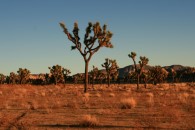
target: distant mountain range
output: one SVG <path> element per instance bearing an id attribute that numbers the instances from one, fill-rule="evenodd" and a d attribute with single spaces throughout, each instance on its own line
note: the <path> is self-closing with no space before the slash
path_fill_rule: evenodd
<path id="1" fill-rule="evenodd" d="M 165 69 L 169 72 L 172 68 L 173 69 L 176 71 L 181 71 L 186 69 L 187 68 L 195 68 L 193 67 L 178 65 L 172 65 L 170 66 L 163 66 L 161 67 Z M 123 76 L 128 74 L 129 72 L 134 70 L 134 65 L 128 65 L 130 66 L 126 66 L 122 68 L 117 69 L 119 70 L 119 77 L 123 77 Z M 144 69 L 147 70 L 153 67 L 153 66 L 146 65 L 145 67 L 144 65 Z"/>

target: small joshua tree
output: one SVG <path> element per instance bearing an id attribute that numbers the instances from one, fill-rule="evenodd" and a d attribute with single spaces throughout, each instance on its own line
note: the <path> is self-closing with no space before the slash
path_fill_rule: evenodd
<path id="1" fill-rule="evenodd" d="M 103 81 L 104 80 L 108 77 L 106 76 L 107 74 L 100 70 L 99 71 L 96 79 L 98 80 L 101 85 Z"/>
<path id="2" fill-rule="evenodd" d="M 106 70 L 107 75 L 107 79 L 108 87 L 110 86 L 110 82 L 111 76 L 115 77 L 117 75 L 118 77 L 118 68 L 119 68 L 117 64 L 116 60 L 112 60 L 107 58 L 106 60 L 105 58 L 105 63 L 102 64 L 102 68 L 103 66 Z"/>
<path id="3" fill-rule="evenodd" d="M 5 82 L 6 76 L 2 74 L 0 74 L 0 84 L 3 84 Z"/>
<path id="4" fill-rule="evenodd" d="M 151 80 L 152 80 L 150 71 L 146 71 L 142 73 L 141 78 L 143 79 L 145 88 L 147 87 L 147 83 Z"/>
<path id="5" fill-rule="evenodd" d="M 136 57 L 136 53 L 134 52 L 130 52 L 132 53 L 128 55 L 133 61 L 134 62 L 134 66 L 137 77 L 137 91 L 139 88 L 140 76 L 142 75 L 143 67 L 148 64 L 149 60 L 149 59 L 144 56 L 145 57 L 140 56 L 139 67 L 140 68 L 137 67 L 135 59 Z"/>
<path id="6" fill-rule="evenodd" d="M 68 69 L 64 69 L 64 81 L 65 79 L 64 83 L 66 83 L 67 78 L 70 73 L 71 75 L 71 71 Z"/>
<path id="7" fill-rule="evenodd" d="M 24 84 L 28 82 L 30 77 L 30 71 L 29 70 L 25 68 L 26 69 L 19 68 L 18 72 L 17 70 L 18 75 L 18 79 L 20 84 Z"/>
<path id="8" fill-rule="evenodd" d="M 99 72 L 98 68 L 94 66 L 93 67 L 93 68 L 90 73 L 92 80 L 92 86 L 94 89 L 94 80 L 97 79 Z"/>
<path id="9" fill-rule="evenodd" d="M 11 72 L 9 76 L 9 84 L 15 84 L 18 78 L 17 74 L 16 74 L 13 72 Z"/>
<path id="10" fill-rule="evenodd" d="M 99 23 L 100 22 L 95 22 L 97 23 L 93 24 L 90 22 L 87 27 L 86 30 L 84 38 L 84 43 L 83 41 L 84 48 L 82 48 L 82 45 L 80 41 L 78 24 L 76 23 L 74 23 L 73 36 L 70 34 L 66 27 L 64 23 L 60 23 L 60 25 L 63 29 L 64 33 L 66 34 L 68 38 L 74 45 L 72 46 L 72 50 L 73 50 L 77 49 L 82 56 L 85 62 L 85 77 L 84 88 L 84 92 L 88 91 L 87 90 L 88 84 L 88 70 L 89 62 L 94 54 L 102 47 L 112 48 L 113 46 L 110 41 L 113 34 L 109 31 L 107 31 L 107 27 L 105 24 L 102 28 Z M 97 45 L 94 43 L 98 43 Z"/>
<path id="11" fill-rule="evenodd" d="M 55 85 L 57 85 L 59 83 L 64 83 L 64 70 L 65 72 L 64 68 L 59 65 L 55 65 L 52 67 L 47 67 L 50 69 L 50 73 L 52 77 L 54 80 Z"/>

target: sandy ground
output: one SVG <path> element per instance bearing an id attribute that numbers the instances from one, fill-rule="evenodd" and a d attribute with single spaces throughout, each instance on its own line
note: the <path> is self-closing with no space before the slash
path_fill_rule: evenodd
<path id="1" fill-rule="evenodd" d="M 16 130 L 18 129 L 23 130 L 27 129 L 34 130 L 51 130 L 72 129 L 76 130 L 79 129 L 99 129 L 103 130 L 110 129 L 110 130 L 117 129 L 123 130 L 140 129 L 195 129 L 195 88 L 194 84 L 189 84 L 182 83 L 178 84 L 163 84 L 155 86 L 149 84 L 146 89 L 142 86 L 140 90 L 136 91 L 136 85 L 123 84 L 119 85 L 111 85 L 109 88 L 105 85 L 95 85 L 93 90 L 90 85 L 87 93 L 83 94 L 83 85 L 60 85 L 56 86 L 54 85 L 42 86 L 20 85 L 0 85 L 0 129 L 5 130 Z"/>

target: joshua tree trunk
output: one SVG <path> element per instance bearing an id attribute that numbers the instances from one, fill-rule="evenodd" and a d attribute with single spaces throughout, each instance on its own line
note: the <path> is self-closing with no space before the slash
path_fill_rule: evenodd
<path id="1" fill-rule="evenodd" d="M 147 87 L 147 82 L 145 82 L 144 87 L 145 85 L 145 90 Z"/>
<path id="2" fill-rule="evenodd" d="M 173 75 L 172 77 L 172 83 L 176 82 L 175 81 L 175 77 Z"/>
<path id="3" fill-rule="evenodd" d="M 139 82 L 140 78 L 139 74 L 137 74 L 137 91 L 139 88 Z"/>
<path id="4" fill-rule="evenodd" d="M 92 77 L 92 87 L 94 91 L 94 77 Z"/>
<path id="5" fill-rule="evenodd" d="M 84 93 L 88 92 L 87 91 L 88 85 L 88 69 L 89 61 L 85 61 L 85 80 L 84 84 L 85 82 L 84 87 Z"/>
<path id="6" fill-rule="evenodd" d="M 110 85 L 110 75 L 109 73 L 107 77 L 108 77 L 107 81 L 108 79 L 108 88 Z"/>
<path id="7" fill-rule="evenodd" d="M 20 84 L 23 84 L 23 79 L 21 77 L 20 81 Z"/>
<path id="8" fill-rule="evenodd" d="M 55 83 L 56 86 L 58 83 L 57 79 L 58 80 L 56 77 L 54 77 Z"/>

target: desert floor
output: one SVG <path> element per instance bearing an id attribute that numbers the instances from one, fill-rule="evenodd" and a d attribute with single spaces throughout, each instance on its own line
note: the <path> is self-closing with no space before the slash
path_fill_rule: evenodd
<path id="1" fill-rule="evenodd" d="M 111 85 L 109 88 L 105 85 L 95 85 L 93 89 L 90 85 L 87 93 L 83 94 L 83 85 L 73 85 L 69 84 L 65 85 L 48 85 L 43 86 L 21 85 L 0 85 L 0 129 L 5 130 L 23 130 L 27 129 L 34 130 L 49 130 L 54 129 L 58 130 L 65 129 L 69 130 L 72 129 L 99 129 L 103 130 L 110 129 L 110 130 L 117 129 L 123 130 L 140 129 L 195 129 L 195 85 L 193 84 L 179 83 L 181 84 L 172 84 L 148 85 L 146 89 L 142 86 L 137 92 L 136 85 L 129 84 Z"/>

